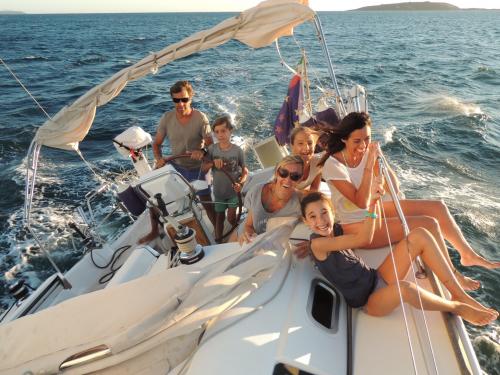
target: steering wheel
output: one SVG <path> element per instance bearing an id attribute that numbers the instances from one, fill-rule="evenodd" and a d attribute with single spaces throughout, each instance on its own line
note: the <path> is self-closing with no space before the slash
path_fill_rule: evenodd
<path id="1" fill-rule="evenodd" d="M 241 192 L 237 192 L 238 204 L 237 210 L 238 214 L 236 219 L 236 223 L 233 225 L 231 227 L 227 232 L 222 234 L 220 238 L 214 239 L 218 242 L 220 242 L 231 234 L 238 226 L 241 219 L 242 214 L 243 202 L 242 197 Z M 187 158 L 191 158 L 191 154 L 181 154 L 164 158 L 166 164 L 178 159 Z M 232 185 L 236 184 L 231 175 L 227 171 L 223 169 L 218 169 L 223 172 L 226 177 L 228 178 Z M 203 203 L 210 204 L 214 204 L 217 202 L 211 201 L 203 201 Z M 193 191 L 195 191 L 191 184 L 190 184 Z"/>

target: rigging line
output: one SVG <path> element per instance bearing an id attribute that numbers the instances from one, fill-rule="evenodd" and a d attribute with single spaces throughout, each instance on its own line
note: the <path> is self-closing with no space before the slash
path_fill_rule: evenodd
<path id="1" fill-rule="evenodd" d="M 316 86 L 320 92 L 324 93 L 326 91 L 318 77 L 314 69 L 311 69 L 316 80 L 318 84 Z M 304 55 L 305 53 L 305 48 L 303 48 L 299 41 L 296 38 L 295 34 L 292 34 L 292 37 L 296 45 L 300 48 L 303 53 Z"/>
<path id="2" fill-rule="evenodd" d="M 52 120 L 51 116 L 47 113 L 41 105 L 34 97 L 24 85 L 16 75 L 5 62 L 0 56 L 0 61 L 6 68 L 13 77 L 20 85 L 26 92 L 37 105 L 41 110 L 47 117 L 50 120 Z"/>
<path id="3" fill-rule="evenodd" d="M 419 306 L 424 325 L 426 336 L 426 340 L 429 346 L 433 363 L 434 368 L 437 375 L 439 372 L 435 355 L 435 351 L 434 351 L 431 338 L 426 315 L 424 309 L 420 291 L 418 287 L 418 283 L 417 278 L 418 270 L 415 269 L 415 262 L 411 259 L 410 252 L 410 243 L 408 240 L 408 236 L 406 236 L 404 240 L 406 241 L 407 245 L 408 252 L 407 252 L 410 263 L 412 277 L 414 282 L 417 286 L 417 293 L 419 304 Z M 382 214 L 385 218 L 385 211 L 383 205 L 381 205 Z M 390 240 L 387 223 L 385 220 L 387 233 L 390 242 Z"/>
<path id="4" fill-rule="evenodd" d="M 103 182 L 109 182 L 107 179 L 99 175 L 94 169 L 90 163 L 85 159 L 83 155 L 79 149 L 77 149 L 76 152 L 80 157 L 84 163 L 91 171 L 95 176 L 98 181 L 102 183 Z"/>
<path id="5" fill-rule="evenodd" d="M 293 73 L 294 75 L 297 74 L 297 71 L 296 71 L 291 67 L 287 64 L 283 57 L 282 57 L 278 42 L 278 39 L 276 39 L 275 42 L 276 49 L 280 59 L 280 63 Z"/>
<path id="6" fill-rule="evenodd" d="M 408 341 L 408 345 L 410 350 L 414 372 L 416 374 L 418 374 L 418 371 L 416 363 L 415 355 L 411 339 L 408 323 L 407 315 L 401 291 L 400 282 L 396 266 L 393 250 L 392 243 L 390 240 L 390 235 L 388 227 L 387 220 L 384 219 L 386 232 L 389 243 L 390 253 L 392 261 L 394 273 L 396 277 L 396 281 L 397 287 L 400 303 L 402 309 L 406 332 Z M 380 205 L 382 211 L 382 215 L 385 219 L 385 211 L 382 204 Z"/>
<path id="7" fill-rule="evenodd" d="M 414 283 L 417 285 L 417 293 L 419 304 L 420 310 L 424 324 L 427 342 L 430 350 L 434 368 L 437 374 L 439 374 L 435 353 L 433 347 L 426 316 L 419 288 L 418 287 L 417 275 L 418 273 L 415 267 L 414 261 L 411 258 L 409 248 L 410 250 L 410 243 L 408 240 L 408 236 L 406 236 L 405 240 L 407 244 L 408 254 L 412 271 L 411 273 L 413 278 Z M 386 231 L 390 244 L 390 234 L 388 229 L 388 225 L 386 219 L 385 222 Z M 385 218 L 385 210 L 382 204 L 380 205 L 383 217 Z M 392 251 L 392 245 L 391 248 L 391 255 L 393 263 L 395 269 L 395 262 L 394 257 Z M 406 315 L 403 307 L 405 319 L 405 324 L 407 324 Z M 398 292 L 401 293 L 399 285 L 399 278 L 398 281 Z"/>

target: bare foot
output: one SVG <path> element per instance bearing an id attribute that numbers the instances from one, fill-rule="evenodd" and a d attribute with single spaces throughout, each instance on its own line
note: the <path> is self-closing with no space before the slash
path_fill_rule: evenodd
<path id="1" fill-rule="evenodd" d="M 500 268 L 500 261 L 490 261 L 474 252 L 473 253 L 465 255 L 461 255 L 461 264 L 465 266 L 479 266 L 483 267 L 487 269 L 495 269 Z"/>
<path id="2" fill-rule="evenodd" d="M 495 320 L 498 316 L 498 312 L 494 310 L 487 310 L 477 309 L 470 305 L 463 303 L 458 303 L 455 313 L 460 316 L 465 320 L 472 324 L 479 326 L 483 326 L 488 324 Z"/>
<path id="3" fill-rule="evenodd" d="M 464 290 L 469 291 L 473 291 L 478 289 L 481 287 L 481 283 L 477 280 L 475 280 L 462 274 L 458 272 L 454 272 L 454 274 L 457 279 L 457 280 Z"/>
<path id="4" fill-rule="evenodd" d="M 465 293 L 462 294 L 464 295 L 454 296 L 452 294 L 452 300 L 458 302 L 474 307 L 476 309 L 484 311 L 496 311 L 483 305 L 472 297 Z"/>

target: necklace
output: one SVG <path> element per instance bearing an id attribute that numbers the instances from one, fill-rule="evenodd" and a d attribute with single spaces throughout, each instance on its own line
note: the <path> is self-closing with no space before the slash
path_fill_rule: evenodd
<path id="1" fill-rule="evenodd" d="M 352 166 L 352 167 L 349 165 L 347 161 L 343 150 L 342 149 L 341 154 L 342 155 L 345 165 L 349 168 L 356 168 L 356 166 Z M 359 166 L 359 163 L 358 164 Z"/>

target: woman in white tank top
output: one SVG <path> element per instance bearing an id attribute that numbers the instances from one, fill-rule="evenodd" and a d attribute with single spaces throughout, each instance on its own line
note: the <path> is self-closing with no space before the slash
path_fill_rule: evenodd
<path id="1" fill-rule="evenodd" d="M 354 112 L 347 115 L 342 121 L 338 128 L 331 132 L 329 139 L 327 153 L 320 163 L 323 167 L 323 178 L 327 181 L 332 193 L 332 201 L 345 233 L 355 233 L 359 231 L 369 196 L 369 191 L 374 174 L 378 174 L 377 157 L 382 155 L 379 144 L 371 141 L 371 119 L 367 113 Z M 443 201 L 431 200 L 418 200 L 402 199 L 400 203 L 410 228 L 423 227 L 430 231 L 434 236 L 441 250 L 452 267 L 451 262 L 444 239 L 451 243 L 460 254 L 462 265 L 467 266 L 475 265 L 491 269 L 500 268 L 500 262 L 489 261 L 475 252 L 465 238 Z M 404 238 L 403 230 L 393 203 L 385 201 L 383 205 L 390 236 L 391 243 L 397 242 Z M 388 245 L 388 240 L 385 226 L 377 229 L 372 242 L 369 248 L 376 248 Z M 479 288 L 480 283 L 460 274 L 453 268 L 457 277 L 464 289 L 471 290 Z M 393 171 L 389 168 L 391 179 L 395 188 L 399 193 L 399 183 Z"/>

